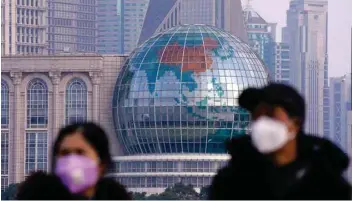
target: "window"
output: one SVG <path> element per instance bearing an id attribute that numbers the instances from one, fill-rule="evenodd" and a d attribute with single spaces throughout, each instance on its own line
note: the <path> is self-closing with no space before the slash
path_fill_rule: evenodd
<path id="1" fill-rule="evenodd" d="M 1 179 L 1 192 L 4 192 L 8 185 L 8 176 L 3 176 L 2 174 Z"/>
<path id="2" fill-rule="evenodd" d="M 8 151 L 9 145 L 9 137 L 8 132 L 6 132 L 2 131 L 1 134 L 1 192 L 5 191 L 4 190 L 8 185 L 8 157 L 9 149 Z"/>
<path id="3" fill-rule="evenodd" d="M 70 124 L 70 123 L 86 121 L 87 119 L 87 89 L 86 85 L 83 80 L 76 78 L 75 78 L 71 81 L 70 81 L 67 87 L 66 92 L 66 124 Z"/>
<path id="4" fill-rule="evenodd" d="M 47 152 L 48 154 L 47 139 L 47 133 L 45 132 L 27 132 L 26 135 L 26 147 L 25 168 L 25 174 L 27 175 L 34 171 L 40 170 L 45 171 L 47 171 L 47 165 L 48 159 Z"/>
<path id="5" fill-rule="evenodd" d="M 9 89 L 7 83 L 3 80 L 1 80 L 1 128 L 8 128 L 9 124 Z"/>
<path id="6" fill-rule="evenodd" d="M 47 127 L 48 119 L 48 91 L 47 86 L 43 80 L 39 79 L 34 79 L 29 83 L 27 91 L 27 128 L 43 128 Z"/>

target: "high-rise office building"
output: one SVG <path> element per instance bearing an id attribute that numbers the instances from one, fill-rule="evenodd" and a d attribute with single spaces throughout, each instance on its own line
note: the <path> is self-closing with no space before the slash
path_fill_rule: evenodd
<path id="1" fill-rule="evenodd" d="M 328 73 L 328 56 L 326 53 L 326 56 L 324 64 L 324 80 L 323 105 L 323 136 L 325 137 L 329 137 L 330 133 L 330 117 L 331 119 L 330 110 L 330 92 Z"/>
<path id="2" fill-rule="evenodd" d="M 244 10 L 245 11 L 243 11 L 245 24 L 248 35 L 248 39 L 249 43 L 255 51 L 257 51 L 260 57 L 264 60 L 265 60 L 265 49 L 266 49 L 268 45 L 273 45 L 272 42 L 275 42 L 276 25 L 278 24 L 274 23 L 269 23 L 265 20 L 254 10 L 250 4 L 248 4 Z"/>
<path id="3" fill-rule="evenodd" d="M 244 26 L 244 22 L 242 12 L 241 0 L 166 0 L 150 0 L 141 35 L 139 39 L 139 43 L 142 43 L 156 33 L 164 31 L 180 24 L 204 24 L 218 27 L 229 32 L 247 42 L 247 35 Z"/>
<path id="4" fill-rule="evenodd" d="M 98 22 L 98 41 L 97 48 L 99 53 L 110 54 L 119 54 L 130 53 L 137 45 L 140 35 L 145 17 L 148 6 L 149 0 L 97 0 L 98 4 L 97 20 Z"/>
<path id="5" fill-rule="evenodd" d="M 348 153 L 351 158 L 352 154 L 352 86 L 351 89 L 351 98 L 350 96 L 351 101 L 350 110 L 348 112 L 348 133 L 347 137 L 348 143 Z M 348 171 L 348 178 L 351 183 L 352 181 L 352 160 L 350 160 L 350 165 Z M 351 47 L 350 51 L 351 55 L 351 84 L 352 82 L 352 26 L 351 29 Z"/>
<path id="6" fill-rule="evenodd" d="M 349 156 L 351 157 L 352 153 L 352 110 L 351 110 L 349 111 L 348 112 L 348 123 L 347 127 L 348 125 L 347 132 L 347 142 L 348 142 L 347 144 L 348 148 L 347 148 Z M 348 179 L 351 183 L 352 181 L 352 162 L 350 159 L 350 163 L 348 171 Z"/>
<path id="7" fill-rule="evenodd" d="M 48 12 L 48 19 L 47 17 L 48 28 L 47 32 L 48 50 L 48 54 L 54 54 L 62 52 L 96 52 L 97 33 L 96 14 L 97 7 L 96 0 L 72 0 L 68 1 L 56 0 L 47 0 Z"/>
<path id="8" fill-rule="evenodd" d="M 291 82 L 305 97 L 307 105 L 307 117 L 305 130 L 310 133 L 316 134 L 322 136 L 324 132 L 324 121 L 323 117 L 324 103 L 324 82 L 327 78 L 327 33 L 328 11 L 328 4 L 327 0 L 292 0 L 290 3 L 290 7 L 287 13 L 287 33 L 289 33 L 290 56 L 291 60 L 290 64 L 291 68 L 290 77 Z"/>
<path id="9" fill-rule="evenodd" d="M 270 73 L 271 80 L 276 80 L 276 67 L 275 63 L 276 59 L 276 52 L 277 48 L 281 50 L 280 45 L 277 47 L 275 42 L 276 32 L 276 23 L 269 23 L 260 16 L 253 8 L 249 2 L 245 8 L 243 12 L 245 24 L 248 36 L 248 41 L 250 46 L 257 52 L 260 57 L 264 62 L 268 68 Z M 280 55 L 277 56 L 280 57 Z"/>
<path id="10" fill-rule="evenodd" d="M 45 54 L 47 50 L 46 36 L 47 22 L 47 0 L 2 0 L 1 9 L 2 13 L 1 20 L 1 49 L 2 55 L 29 54 Z"/>
<path id="11" fill-rule="evenodd" d="M 288 31 L 288 27 L 284 27 L 282 28 L 282 32 L 281 41 L 284 43 L 289 43 L 289 35 L 290 35 Z"/>
<path id="12" fill-rule="evenodd" d="M 345 151 L 347 152 L 347 148 L 348 120 L 347 122 L 348 117 L 347 115 L 349 110 L 351 109 L 351 74 L 340 77 L 332 78 L 330 80 L 330 115 L 331 113 L 330 122 L 330 138 Z"/>
<path id="13" fill-rule="evenodd" d="M 270 62 L 269 67 L 271 76 L 272 76 L 271 79 L 277 82 L 283 83 L 286 84 L 290 84 L 290 59 L 289 54 L 290 48 L 289 50 L 289 45 L 285 43 L 273 43 L 273 53 L 271 56 Z M 270 69 L 271 66 L 272 69 Z"/>

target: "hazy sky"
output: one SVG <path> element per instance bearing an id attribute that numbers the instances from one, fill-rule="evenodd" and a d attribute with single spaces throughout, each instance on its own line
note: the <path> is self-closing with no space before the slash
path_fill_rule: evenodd
<path id="1" fill-rule="evenodd" d="M 347 73 L 351 72 L 351 38 L 352 16 L 352 0 L 328 0 L 329 6 L 329 42 L 328 46 L 329 56 L 329 76 L 341 76 Z M 281 28 L 286 25 L 286 11 L 289 7 L 290 0 L 252 0 L 252 6 L 266 21 L 270 22 L 274 22 L 278 23 L 278 33 L 277 38 L 281 40 Z M 244 6 L 246 5 L 248 0 L 242 0 Z"/>

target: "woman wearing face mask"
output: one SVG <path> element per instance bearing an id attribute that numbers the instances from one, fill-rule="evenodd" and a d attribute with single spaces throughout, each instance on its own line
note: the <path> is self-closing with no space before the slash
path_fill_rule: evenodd
<path id="1" fill-rule="evenodd" d="M 53 155 L 52 174 L 48 174 L 41 172 L 35 173 L 28 178 L 24 183 L 20 185 L 19 191 L 17 194 L 17 199 L 29 200 L 38 199 L 63 200 L 74 199 L 115 200 L 129 200 L 130 196 L 123 186 L 111 179 L 103 177 L 107 169 L 111 162 L 111 156 L 109 150 L 109 144 L 108 139 L 103 129 L 93 123 L 78 123 L 66 127 L 60 130 L 56 141 L 53 148 Z"/>
<path id="2" fill-rule="evenodd" d="M 305 117 L 305 104 L 303 99 L 296 90 L 286 85 L 273 83 L 261 89 L 251 88 L 245 90 L 239 97 L 239 105 L 250 112 L 252 117 L 251 127 L 251 134 L 234 139 L 229 142 L 227 148 L 232 157 L 227 167 L 220 170 L 214 179 L 210 188 L 209 199 L 213 200 L 258 199 L 342 199 L 351 199 L 351 187 L 342 176 L 349 163 L 348 157 L 337 147 L 327 140 L 305 134 L 303 130 Z"/>

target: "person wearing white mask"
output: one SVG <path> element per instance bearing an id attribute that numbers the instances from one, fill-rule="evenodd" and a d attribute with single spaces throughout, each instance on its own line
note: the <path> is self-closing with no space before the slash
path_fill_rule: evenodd
<path id="1" fill-rule="evenodd" d="M 263 88 L 249 88 L 243 91 L 239 98 L 239 105 L 250 112 L 252 120 L 249 125 L 251 134 L 231 139 L 227 144 L 227 150 L 231 157 L 229 164 L 218 172 L 209 188 L 208 195 L 210 200 L 261 199 L 290 199 L 294 200 L 305 199 L 351 199 L 351 187 L 342 175 L 348 166 L 349 162 L 348 156 L 339 148 L 328 140 L 304 133 L 305 109 L 305 101 L 296 90 L 289 86 L 277 83 L 271 83 Z"/>

